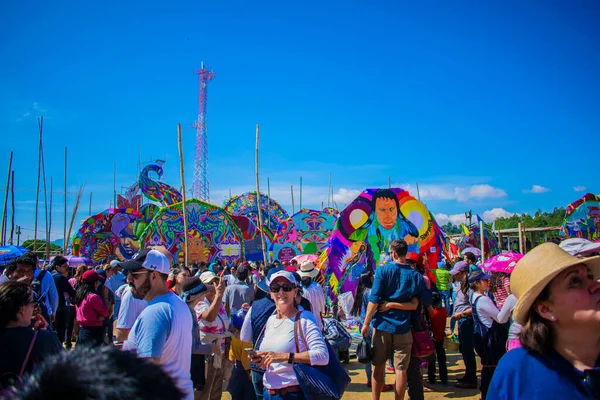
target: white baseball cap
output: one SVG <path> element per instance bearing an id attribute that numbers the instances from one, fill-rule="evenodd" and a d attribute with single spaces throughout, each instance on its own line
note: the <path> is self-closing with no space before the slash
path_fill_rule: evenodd
<path id="1" fill-rule="evenodd" d="M 170 273 L 170 262 L 166 255 L 157 250 L 151 249 L 144 249 L 135 255 L 133 259 L 131 260 L 119 263 L 119 264 L 123 269 L 131 271 L 136 271 L 143 268 L 161 273 L 167 275 Z"/>
<path id="2" fill-rule="evenodd" d="M 296 286 L 298 286 L 298 283 L 293 273 L 283 270 L 279 271 L 272 275 L 267 279 L 267 285 L 270 286 L 271 282 L 272 282 L 279 277 L 283 277 L 291 283 Z"/>

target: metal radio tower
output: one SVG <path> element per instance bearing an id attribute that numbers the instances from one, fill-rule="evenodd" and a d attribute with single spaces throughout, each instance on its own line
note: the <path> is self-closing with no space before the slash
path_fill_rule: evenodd
<path id="1" fill-rule="evenodd" d="M 194 177 L 192 189 L 192 193 L 193 197 L 208 202 L 210 198 L 208 174 L 208 136 L 206 119 L 207 85 L 214 75 L 214 71 L 206 69 L 202 61 L 201 68 L 197 73 L 199 77 L 198 115 L 196 121 L 193 126 L 196 130 L 196 147 L 194 163 Z"/>

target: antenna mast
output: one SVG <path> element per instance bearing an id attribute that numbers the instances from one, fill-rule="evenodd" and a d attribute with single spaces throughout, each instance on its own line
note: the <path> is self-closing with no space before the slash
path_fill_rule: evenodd
<path id="1" fill-rule="evenodd" d="M 205 67 L 202 61 L 201 68 L 197 73 L 199 77 L 198 115 L 196 121 L 193 126 L 196 130 L 196 144 L 194 164 L 194 178 L 192 188 L 192 193 L 193 197 L 204 201 L 210 201 L 210 196 L 208 176 L 208 137 L 206 119 L 207 87 L 208 82 L 214 77 L 214 72 Z"/>

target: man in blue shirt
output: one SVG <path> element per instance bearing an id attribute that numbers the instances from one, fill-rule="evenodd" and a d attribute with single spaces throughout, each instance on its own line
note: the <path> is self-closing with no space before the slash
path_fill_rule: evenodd
<path id="1" fill-rule="evenodd" d="M 364 338 L 369 335 L 369 324 L 373 321 L 373 387 L 373 399 L 379 399 L 384 381 L 385 365 L 387 360 L 393 355 L 396 378 L 396 399 L 403 399 L 406 390 L 407 380 L 407 371 L 410 360 L 412 343 L 411 324 L 411 310 L 417 309 L 417 300 L 429 305 L 431 293 L 427 290 L 423 276 L 406 264 L 406 255 L 409 247 L 404 240 L 396 239 L 391 242 L 389 252 L 393 262 L 380 267 L 376 271 L 365 318 L 361 332 Z"/>

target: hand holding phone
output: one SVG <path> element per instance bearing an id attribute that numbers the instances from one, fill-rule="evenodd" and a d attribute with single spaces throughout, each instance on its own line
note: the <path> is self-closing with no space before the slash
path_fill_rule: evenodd
<path id="1" fill-rule="evenodd" d="M 246 351 L 251 358 L 253 358 L 257 357 L 256 351 L 252 348 L 245 348 L 244 350 Z"/>

